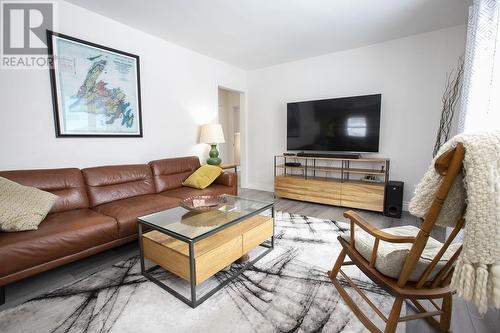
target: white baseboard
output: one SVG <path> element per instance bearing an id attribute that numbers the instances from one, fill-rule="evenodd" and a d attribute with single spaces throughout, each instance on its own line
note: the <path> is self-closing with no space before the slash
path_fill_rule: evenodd
<path id="1" fill-rule="evenodd" d="M 246 183 L 246 188 L 257 190 L 270 192 L 274 192 L 274 187 L 272 186 L 261 184 L 252 184 L 248 183 L 247 185 Z"/>

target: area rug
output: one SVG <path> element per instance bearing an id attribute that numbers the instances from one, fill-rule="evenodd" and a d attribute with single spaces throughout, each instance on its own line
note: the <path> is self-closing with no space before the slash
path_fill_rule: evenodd
<path id="1" fill-rule="evenodd" d="M 335 221 L 277 212 L 275 249 L 224 288 L 194 310 L 140 275 L 139 258 L 134 257 L 92 274 L 80 280 L 6 310 L 0 313 L 0 332 L 204 332 L 365 332 L 364 327 L 345 304 L 327 276 L 340 250 L 340 246 L 336 238 L 340 231 L 348 230 L 348 224 Z M 384 313 L 389 313 L 393 298 L 371 282 L 355 266 L 348 266 L 346 270 L 356 283 Z M 156 277 L 169 283 L 183 284 L 180 279 L 158 268 L 154 273 Z M 221 272 L 212 278 L 212 282 L 223 279 L 229 272 Z M 399 324 L 398 331 L 404 331 L 404 326 Z M 238 269 L 237 264 L 233 264 L 232 270 Z M 349 293 L 354 296 L 354 290 Z"/>

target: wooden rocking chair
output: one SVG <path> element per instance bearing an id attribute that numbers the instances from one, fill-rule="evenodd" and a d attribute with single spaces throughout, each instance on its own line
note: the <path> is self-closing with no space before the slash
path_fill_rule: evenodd
<path id="1" fill-rule="evenodd" d="M 393 228 L 380 230 L 372 226 L 355 213 L 351 211 L 344 212 L 344 216 L 350 219 L 350 235 L 338 238 L 343 248 L 329 275 L 334 285 L 344 300 L 361 322 L 372 332 L 382 332 L 376 326 L 361 310 L 345 290 L 337 278 L 339 272 L 347 282 L 367 303 L 386 324 L 384 332 L 394 332 L 399 322 L 424 318 L 436 329 L 443 332 L 449 331 L 452 311 L 452 297 L 449 285 L 451 281 L 454 263 L 458 257 L 462 247 L 456 244 L 454 253 L 447 255 L 448 260 L 442 261 L 443 256 L 463 226 L 465 207 L 453 230 L 432 259 L 428 258 L 420 274 L 415 269 L 428 242 L 438 242 L 429 236 L 455 178 L 461 172 L 464 153 L 464 147 L 460 144 L 455 148 L 448 151 L 439 157 L 435 164 L 436 171 L 444 177 L 427 215 L 419 228 L 415 228 L 417 232 L 412 236 L 395 235 L 386 231 Z M 353 282 L 340 267 L 353 264 L 379 286 L 395 297 L 389 316 L 385 316 Z M 405 245 L 409 251 L 400 270 L 399 278 L 386 276 L 376 269 L 377 253 L 380 247 L 381 241 L 392 246 Z M 355 227 L 357 232 L 365 232 L 373 239 L 371 255 L 366 259 L 355 247 L 356 238 Z M 402 301 L 411 302 L 420 313 L 400 317 Z M 428 300 L 435 309 L 431 311 L 426 309 L 419 300 Z M 346 255 L 352 260 L 344 263 Z M 419 276 L 411 281 L 411 274 Z M 436 301 L 437 299 L 442 299 L 441 306 Z M 439 321 L 433 318 L 439 316 Z"/>

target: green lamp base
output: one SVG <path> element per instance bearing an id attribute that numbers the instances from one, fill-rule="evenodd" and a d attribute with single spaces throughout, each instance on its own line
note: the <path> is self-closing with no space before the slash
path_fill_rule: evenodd
<path id="1" fill-rule="evenodd" d="M 209 154 L 210 158 L 207 159 L 207 164 L 217 166 L 221 164 L 221 159 L 217 156 L 219 156 L 219 152 L 217 150 L 217 146 L 216 144 L 212 144 L 211 147 L 211 151 L 210 149 Z"/>

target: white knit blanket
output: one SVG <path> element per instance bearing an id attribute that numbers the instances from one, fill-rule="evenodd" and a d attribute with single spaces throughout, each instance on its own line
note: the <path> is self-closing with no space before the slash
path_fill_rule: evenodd
<path id="1" fill-rule="evenodd" d="M 467 203 L 462 252 L 457 260 L 451 284 L 452 289 L 456 290 L 459 296 L 477 305 L 480 313 L 485 313 L 489 307 L 500 308 L 500 131 L 479 133 L 461 134 L 456 136 L 444 144 L 416 189 L 415 194 L 410 203 L 409 209 L 411 214 L 424 218 L 428 211 L 443 178 L 435 171 L 434 164 L 438 156 L 459 143 L 463 144 L 465 148 L 465 155 L 463 165 L 463 173 L 456 180 L 451 189 L 436 223 L 443 226 L 454 226 L 460 215 L 465 199 Z"/>

